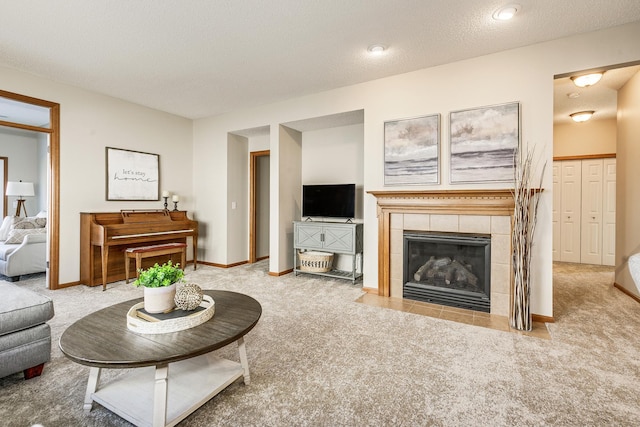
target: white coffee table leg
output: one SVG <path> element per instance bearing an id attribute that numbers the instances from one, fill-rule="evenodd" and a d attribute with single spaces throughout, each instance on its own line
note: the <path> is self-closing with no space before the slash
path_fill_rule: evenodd
<path id="1" fill-rule="evenodd" d="M 168 373 L 168 364 L 156 366 L 155 373 L 155 377 L 153 409 L 153 427 L 164 427 L 166 424 L 167 391 Z"/>
<path id="2" fill-rule="evenodd" d="M 87 414 L 91 411 L 93 402 L 92 395 L 96 391 L 98 382 L 100 378 L 101 368 L 91 367 L 90 370 L 84 402 L 83 408 L 85 413 Z"/>
<path id="3" fill-rule="evenodd" d="M 249 386 L 250 382 L 250 377 L 249 368 L 245 345 L 243 337 L 240 337 L 237 341 L 239 353 L 240 361 L 244 371 L 244 384 Z"/>

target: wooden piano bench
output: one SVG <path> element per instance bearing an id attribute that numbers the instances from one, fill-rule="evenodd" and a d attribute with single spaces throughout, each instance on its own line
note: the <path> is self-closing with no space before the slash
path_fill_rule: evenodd
<path id="1" fill-rule="evenodd" d="M 135 258 L 136 262 L 136 279 L 139 275 L 139 271 L 141 268 L 142 259 L 152 257 L 180 253 L 181 255 L 180 267 L 184 270 L 186 262 L 186 253 L 187 243 L 166 243 L 164 244 L 160 244 L 147 246 L 127 248 L 125 251 L 125 277 L 126 283 L 129 283 L 130 259 Z"/>

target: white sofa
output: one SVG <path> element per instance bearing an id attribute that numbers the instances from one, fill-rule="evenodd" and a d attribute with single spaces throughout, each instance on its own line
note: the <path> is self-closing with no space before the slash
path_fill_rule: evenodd
<path id="1" fill-rule="evenodd" d="M 3 228 L 7 222 L 6 230 L 0 232 L 0 275 L 7 276 L 3 279 L 10 281 L 14 281 L 19 280 L 21 275 L 36 273 L 46 271 L 46 253 L 47 237 L 46 228 L 42 227 L 27 229 L 19 229 L 13 230 L 13 223 L 17 220 L 12 217 L 7 217 L 3 223 Z"/>
<path id="2" fill-rule="evenodd" d="M 636 253 L 628 258 L 628 262 L 629 268 L 632 278 L 635 282 L 636 286 L 640 288 L 640 253 Z"/>

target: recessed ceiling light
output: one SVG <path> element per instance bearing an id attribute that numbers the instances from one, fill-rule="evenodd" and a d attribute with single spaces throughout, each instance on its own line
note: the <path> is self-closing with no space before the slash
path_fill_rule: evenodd
<path id="1" fill-rule="evenodd" d="M 571 99 L 575 99 L 580 97 L 580 93 L 578 92 L 572 92 L 567 94 L 567 97 Z"/>
<path id="2" fill-rule="evenodd" d="M 386 46 L 379 44 L 375 44 L 368 47 L 368 52 L 374 55 L 379 55 L 383 54 L 386 50 Z"/>
<path id="3" fill-rule="evenodd" d="M 500 8 L 493 13 L 493 18 L 497 20 L 509 20 L 513 18 L 517 12 L 521 10 L 522 6 L 515 4 L 509 4 Z"/>
<path id="4" fill-rule="evenodd" d="M 578 112 L 570 114 L 570 117 L 576 122 L 584 122 L 590 119 L 594 113 L 594 111 L 580 111 L 582 112 Z"/>
<path id="5" fill-rule="evenodd" d="M 604 73 L 600 72 L 598 73 L 592 73 L 584 75 L 578 76 L 572 76 L 571 79 L 576 86 L 581 87 L 587 87 L 596 84 L 602 77 Z"/>

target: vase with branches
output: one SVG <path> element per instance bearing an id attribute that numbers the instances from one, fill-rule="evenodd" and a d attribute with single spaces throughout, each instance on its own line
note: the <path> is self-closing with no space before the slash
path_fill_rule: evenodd
<path id="1" fill-rule="evenodd" d="M 530 272 L 534 232 L 536 227 L 538 206 L 546 162 L 543 164 L 537 188 L 532 185 L 534 171 L 537 166 L 534 161 L 534 150 L 526 152 L 520 148 L 515 151 L 514 186 L 514 211 L 512 241 L 512 262 L 514 279 L 510 315 L 510 323 L 511 327 L 519 330 L 528 331 L 532 330 L 532 322 L 530 306 L 530 293 L 531 277 Z"/>

